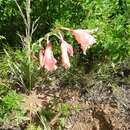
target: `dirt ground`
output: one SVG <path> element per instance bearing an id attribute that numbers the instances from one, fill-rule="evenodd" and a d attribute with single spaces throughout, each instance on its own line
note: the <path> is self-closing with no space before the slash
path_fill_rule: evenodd
<path id="1" fill-rule="evenodd" d="M 65 103 L 69 104 L 74 107 L 80 104 L 80 110 L 78 111 L 70 110 L 69 114 L 66 118 L 65 116 L 66 121 L 65 126 L 61 129 L 66 130 L 130 130 L 130 102 L 125 100 L 130 99 L 127 97 L 129 93 L 130 95 L 130 90 L 127 90 L 127 93 L 120 93 L 119 96 L 115 95 L 112 95 L 110 90 L 107 88 L 103 88 L 103 83 L 99 83 L 98 85 L 93 86 L 93 91 L 90 93 L 84 92 L 77 88 L 69 88 L 68 86 L 61 88 L 56 87 L 55 85 L 48 87 L 43 87 L 43 89 L 39 88 L 40 90 L 38 95 L 38 90 L 37 93 L 32 94 L 31 99 L 29 95 L 29 97 L 27 102 L 30 103 L 28 102 L 34 103 L 33 106 L 32 112 L 36 110 L 37 106 L 41 107 L 44 106 L 48 106 L 48 105 L 52 99 L 56 98 L 58 99 L 62 102 L 60 103 Z M 53 130 L 58 130 L 54 122 L 52 129 Z M 23 107 L 29 109 L 27 105 Z"/>
<path id="2" fill-rule="evenodd" d="M 48 111 L 48 107 L 53 99 L 57 99 L 63 104 L 67 103 L 74 107 L 75 106 L 80 105 L 80 109 L 78 111 L 70 110 L 68 115 L 65 118 L 65 124 L 62 130 L 130 130 L 130 84 L 121 85 L 120 88 L 112 88 L 102 80 L 100 80 L 96 83 L 91 80 L 87 77 L 86 81 L 87 81 L 89 87 L 87 89 L 83 87 L 83 88 L 72 87 L 68 84 L 64 85 L 64 83 L 57 83 L 55 79 L 51 79 L 53 80 L 52 84 L 47 86 L 42 84 L 43 85 L 37 85 L 30 95 L 27 96 L 25 104 L 20 105 L 26 110 L 30 112 L 27 114 L 35 115 L 38 109 L 40 108 L 44 108 L 44 110 Z M 0 128 L 0 130 L 23 130 L 27 127 L 26 126 L 28 123 L 23 124 L 22 122 L 18 127 L 13 126 L 15 125 L 7 124 L 7 125 Z M 54 122 L 50 121 L 51 127 L 52 130 L 58 130 L 57 123 L 57 119 L 51 119 L 55 121 Z M 57 118 L 61 117 L 59 115 Z"/>
<path id="3" fill-rule="evenodd" d="M 71 94 L 73 94 L 69 96 L 73 98 L 72 99 L 70 103 L 71 104 L 74 106 L 78 104 L 81 104 L 82 108 L 79 112 L 75 112 L 70 115 L 70 116 L 66 118 L 67 120 L 66 124 L 64 129 L 67 130 L 129 130 L 130 128 L 130 118 L 128 119 L 122 115 L 124 114 L 120 112 L 122 111 L 120 110 L 119 110 L 118 106 L 115 105 L 109 102 L 110 103 L 101 102 L 103 103 L 96 101 L 97 102 L 92 101 L 84 100 L 84 97 L 82 97 L 81 98 L 80 93 L 76 95 L 76 92 L 71 90 L 70 89 Z M 83 98 L 83 100 L 80 99 Z M 75 95 L 77 96 L 74 96 Z M 130 106 L 129 107 L 130 109 Z"/>

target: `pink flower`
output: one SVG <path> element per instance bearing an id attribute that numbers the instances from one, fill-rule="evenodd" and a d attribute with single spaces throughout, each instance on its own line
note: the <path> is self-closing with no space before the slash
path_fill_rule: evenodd
<path id="1" fill-rule="evenodd" d="M 65 41 L 64 42 L 63 38 L 60 39 L 61 45 L 61 54 L 63 66 L 67 69 L 68 68 L 70 68 L 70 63 L 68 54 L 71 56 L 73 56 L 73 50 L 72 46 Z"/>
<path id="2" fill-rule="evenodd" d="M 39 65 L 38 70 L 42 68 L 43 68 L 44 64 L 44 57 L 43 53 L 44 55 L 44 51 L 45 50 L 41 49 L 39 51 L 39 55 L 40 67 Z"/>
<path id="3" fill-rule="evenodd" d="M 52 49 L 52 45 L 51 42 L 48 42 L 45 50 L 44 60 L 43 58 L 44 67 L 49 71 L 53 71 L 57 69 L 56 62 L 57 62 L 53 55 Z"/>
<path id="4" fill-rule="evenodd" d="M 86 49 L 90 48 L 90 45 L 96 43 L 96 42 L 95 38 L 91 35 L 90 34 L 97 31 L 99 29 L 97 28 L 95 29 L 90 30 L 86 29 L 88 30 L 79 29 L 75 30 L 71 29 L 69 30 L 75 37 L 79 44 L 80 42 L 81 46 L 81 47 L 85 55 L 86 53 Z"/>

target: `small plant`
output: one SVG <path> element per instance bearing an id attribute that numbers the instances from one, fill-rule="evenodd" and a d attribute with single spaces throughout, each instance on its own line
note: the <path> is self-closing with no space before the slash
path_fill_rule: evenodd
<path id="1" fill-rule="evenodd" d="M 22 77 L 20 77 L 23 83 L 25 78 L 26 79 L 28 83 L 27 82 L 27 86 L 31 91 L 32 86 L 34 85 L 32 80 L 34 73 L 33 75 L 32 71 L 34 68 L 34 67 L 31 60 L 31 55 L 32 51 L 31 53 L 32 45 L 32 36 L 35 31 L 37 27 L 37 25 L 38 19 L 37 19 L 33 22 L 31 22 L 31 15 L 30 17 L 31 9 L 31 0 L 26 0 L 25 4 L 25 8 L 26 12 L 25 15 L 22 10 L 17 1 L 18 0 L 15 0 L 15 2 L 23 19 L 25 26 L 25 36 L 23 36 L 19 34 L 17 35 L 19 35 L 22 42 L 23 48 L 24 49 L 22 49 L 25 55 L 23 62 L 20 64 L 22 64 L 24 65 L 20 67 L 25 67 L 23 68 L 25 69 L 24 73 L 26 73 L 26 75 L 28 77 L 24 77 L 25 76 L 24 74 L 21 76 L 24 76 Z M 21 73 L 22 73 L 22 69 L 20 68 L 19 69 L 17 65 L 16 68 L 18 68 L 20 72 Z M 25 84 L 25 83 L 22 85 L 26 87 Z"/>
<path id="2" fill-rule="evenodd" d="M 44 129 L 45 130 L 51 130 L 50 124 L 48 123 L 47 118 L 44 111 L 43 110 L 39 110 L 41 111 L 38 111 L 37 115 L 38 115 L 40 121 Z M 51 113 L 50 112 L 50 114 L 51 114 Z"/>
<path id="3" fill-rule="evenodd" d="M 38 127 L 33 124 L 29 124 L 25 130 L 43 130 L 39 125 Z"/>
<path id="4" fill-rule="evenodd" d="M 48 130 L 52 128 L 50 127 L 56 128 L 60 128 L 58 129 L 64 128 L 66 122 L 65 117 L 68 116 L 69 116 L 70 112 L 70 110 L 77 111 L 81 109 L 80 105 L 78 105 L 74 107 L 73 108 L 70 104 L 66 103 L 63 104 L 58 101 L 60 100 L 54 99 L 51 102 L 51 108 L 47 109 L 49 110 L 43 109 L 39 110 L 38 112 L 38 116 L 40 120 L 40 121 L 43 126 L 45 130 L 47 129 Z"/>
<path id="5" fill-rule="evenodd" d="M 10 79 L 10 71 L 8 67 L 7 61 L 7 57 L 4 55 L 2 55 L 1 63 L 0 64 L 1 68 L 0 85 L 0 126 L 5 125 L 13 121 L 14 122 L 17 124 L 19 123 L 23 120 L 28 120 L 27 117 L 24 116 L 25 113 L 20 106 L 20 102 L 21 104 L 24 100 L 24 97 L 22 95 L 18 94 L 17 95 L 15 91 L 12 91 L 12 85 Z"/>
<path id="6" fill-rule="evenodd" d="M 7 62 L 7 57 L 6 56 L 2 54 L 0 58 L 0 69 L 1 67 L 0 71 L 0 75 L 1 73 L 0 78 L 2 78 L 3 79 L 7 77 L 7 76 L 10 72 Z M 4 53 L 4 52 L 3 51 L 3 53 Z"/>
<path id="7" fill-rule="evenodd" d="M 6 55 L 6 64 L 9 68 L 9 72 L 13 74 L 13 78 L 10 79 L 10 82 L 14 84 L 14 86 L 18 86 L 17 85 L 21 87 L 23 92 L 27 92 L 31 89 L 30 88 L 29 86 L 33 87 L 33 86 L 36 82 L 38 78 L 38 73 L 36 69 L 36 62 L 35 64 L 32 60 L 30 63 L 31 69 L 29 73 L 28 70 L 29 72 L 28 66 L 26 54 L 22 51 L 17 49 L 18 50 L 14 51 L 8 47 L 7 49 L 4 49 L 4 51 Z M 29 78 L 30 76 L 31 74 L 31 79 Z"/>
<path id="8" fill-rule="evenodd" d="M 66 69 L 71 67 L 70 66 L 69 55 L 73 57 L 73 47 L 64 40 L 63 36 L 63 32 L 64 30 L 70 32 L 76 39 L 81 46 L 82 49 L 85 55 L 87 49 L 91 47 L 89 46 L 97 42 L 96 41 L 95 39 L 91 34 L 97 31 L 99 29 L 98 28 L 90 30 L 88 29 L 72 29 L 64 27 L 58 27 L 52 31 L 48 33 L 43 37 L 38 40 L 39 46 L 38 44 L 39 50 L 37 55 L 40 57 L 38 58 L 35 56 L 33 51 L 35 50 L 34 46 L 35 46 L 32 41 L 32 37 L 37 27 L 38 18 L 35 21 L 31 22 L 31 0 L 26 0 L 25 5 L 25 9 L 26 13 L 24 14 L 22 10 L 17 1 L 18 0 L 15 0 L 15 2 L 23 19 L 25 26 L 25 36 L 18 34 L 20 36 L 22 43 L 23 47 L 21 51 L 18 51 L 16 53 L 12 53 L 8 52 L 5 48 L 4 50 L 8 58 L 8 65 L 15 76 L 17 81 L 19 81 L 17 83 L 25 88 L 26 92 L 31 90 L 34 85 L 36 80 L 38 76 L 35 72 L 39 72 L 35 69 L 37 63 L 32 62 L 35 61 L 39 61 L 40 65 L 37 69 L 39 70 L 43 68 L 43 67 L 48 70 L 46 71 L 51 71 L 51 72 L 57 69 L 56 60 L 54 56 L 53 57 L 52 44 L 50 40 L 51 36 L 55 36 L 59 39 L 60 43 L 60 47 L 62 60 L 63 65 Z M 45 40 L 47 44 L 46 46 L 45 53 L 41 42 L 43 42 L 41 41 Z M 18 52 L 18 55 L 16 55 L 17 53 Z"/>
<path id="9" fill-rule="evenodd" d="M 15 120 L 17 124 L 18 123 L 22 121 L 23 120 L 27 120 L 26 116 L 25 118 L 24 115 L 25 112 L 21 109 L 20 104 L 21 103 L 23 102 L 23 96 L 10 91 L 6 96 L 2 94 L 0 98 L 0 125 L 2 125 L 9 122 L 13 120 L 14 122 Z"/>

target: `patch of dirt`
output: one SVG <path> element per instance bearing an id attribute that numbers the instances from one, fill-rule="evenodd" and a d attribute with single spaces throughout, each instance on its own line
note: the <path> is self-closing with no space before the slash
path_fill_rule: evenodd
<path id="1" fill-rule="evenodd" d="M 54 98 L 59 100 L 62 104 L 66 103 L 69 104 L 74 107 L 80 104 L 81 108 L 81 109 L 77 111 L 73 110 L 70 110 L 70 114 L 66 117 L 65 116 L 66 121 L 65 126 L 62 130 L 129 130 L 130 128 L 130 118 L 126 112 L 130 113 L 130 109 L 125 110 L 127 109 L 122 108 L 121 104 L 122 102 L 119 97 L 121 96 L 123 101 L 123 95 L 117 96 L 112 96 L 111 91 L 107 88 L 105 88 L 103 84 L 99 83 L 98 85 L 94 86 L 93 87 L 93 91 L 89 93 L 82 93 L 81 89 L 75 88 L 69 88 L 69 86 L 63 87 L 62 88 L 49 86 L 44 86 L 42 87 L 40 86 L 32 92 L 32 95 L 28 96 L 27 101 L 28 104 L 23 105 L 26 110 L 31 110 L 35 115 L 36 108 L 42 107 L 47 110 L 48 110 L 50 103 Z M 52 130 L 54 130 L 58 128 L 55 126 L 56 120 L 52 127 Z M 130 106 L 127 101 L 127 108 L 130 108 Z M 30 108 L 30 105 L 34 107 Z M 125 97 L 125 99 L 129 99 L 127 98 Z M 125 100 L 124 103 L 125 105 Z"/>
<path id="2" fill-rule="evenodd" d="M 68 85 L 62 86 L 52 81 L 52 85 L 48 86 L 43 85 L 39 85 L 33 90 L 29 96 L 28 95 L 24 104 L 21 104 L 22 108 L 28 111 L 28 115 L 36 117 L 37 109 L 42 108 L 47 111 L 52 108 L 50 107 L 52 99 L 58 99 L 62 104 L 66 103 L 71 105 L 71 106 L 75 107 L 80 104 L 80 108 L 79 110 L 75 110 L 73 109 L 69 111 L 69 115 L 68 115 L 64 118 L 66 119 L 65 126 L 61 129 L 64 130 L 130 130 L 130 86 L 128 85 L 122 86 L 122 87 L 118 89 L 114 88 L 112 91 L 112 88 L 102 81 L 100 81 L 96 83 L 92 82 L 87 86 L 91 87 L 86 89 L 84 88 L 77 88 L 71 87 Z M 48 121 L 51 125 L 52 130 L 57 130 L 57 119 L 62 115 L 58 115 L 58 117 L 53 119 Z M 20 130 L 24 130 L 26 126 L 22 127 L 27 123 L 26 121 L 24 125 L 20 124 L 21 128 L 18 129 Z M 52 126 L 51 121 L 53 120 L 54 122 Z M 12 126 L 12 130 L 16 130 Z M 54 78 L 53 81 L 57 81 Z M 36 122 L 35 118 L 33 121 Z M 5 129 L 0 129 L 0 130 L 4 130 Z M 127 90 L 124 89 L 127 88 Z"/>
<path id="3" fill-rule="evenodd" d="M 128 100 L 127 103 L 123 100 L 125 97 L 125 100 L 130 99 L 129 97 L 126 97 L 126 96 L 130 91 L 130 90 L 127 91 L 128 93 L 119 94 L 114 97 L 114 95 L 112 96 L 111 92 L 107 90 L 109 88 L 105 88 L 103 84 L 99 84 L 95 86 L 93 86 L 93 91 L 84 95 L 82 93 L 79 89 L 65 88 L 62 91 L 61 89 L 61 94 L 64 100 L 67 100 L 65 101 L 73 106 L 75 106 L 80 103 L 81 107 L 80 111 L 76 112 L 74 111 L 70 111 L 71 115 L 66 118 L 66 122 L 64 130 L 129 130 L 130 128 L 130 116 L 128 115 L 128 111 L 130 114 L 130 109 L 126 109 L 121 107 L 122 105 L 122 100 L 127 106 L 127 108 L 130 108 L 130 103 Z M 90 96 L 89 98 L 87 97 Z"/>
<path id="4" fill-rule="evenodd" d="M 130 119 L 129 121 L 125 119 L 120 117 L 120 112 L 117 108 L 113 108 L 110 104 L 97 104 L 99 105 L 92 104 L 87 105 L 92 107 L 87 108 L 87 109 L 85 108 L 79 112 L 67 118 L 66 129 L 67 130 L 128 130 L 130 126 Z"/>

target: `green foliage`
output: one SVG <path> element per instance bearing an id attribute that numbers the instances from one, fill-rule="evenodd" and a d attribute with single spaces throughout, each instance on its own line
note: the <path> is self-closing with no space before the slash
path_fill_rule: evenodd
<path id="1" fill-rule="evenodd" d="M 62 8 L 60 13 L 62 14 L 60 18 L 56 19 L 54 26 L 60 25 L 67 26 L 73 28 L 94 28 L 98 26 L 99 30 L 96 35 L 97 35 L 97 43 L 90 49 L 89 50 L 87 54 L 88 59 L 93 60 L 99 60 L 104 57 L 104 58 L 108 57 L 110 59 L 114 62 L 120 62 L 126 58 L 129 54 L 130 49 L 128 41 L 129 35 L 130 34 L 128 28 L 129 24 L 128 13 L 129 3 L 125 2 L 127 1 L 117 0 L 110 1 L 106 0 L 100 1 L 101 0 L 94 1 L 96 0 L 90 1 L 91 0 L 69 1 L 65 0 L 63 3 L 64 6 Z M 70 37 L 68 41 L 76 46 L 77 43 L 72 41 L 71 37 L 68 35 Z M 82 56 L 85 57 L 87 56 Z"/>
<path id="2" fill-rule="evenodd" d="M 14 45 L 14 43 L 13 42 L 18 40 L 17 36 L 15 35 L 14 36 L 14 32 L 16 34 L 17 30 L 18 32 L 17 28 L 21 27 L 20 28 L 19 30 L 23 30 L 21 26 L 23 25 L 21 21 L 21 19 L 19 15 L 17 14 L 19 14 L 15 4 L 14 0 L 9 0 L 3 1 L 5 0 L 0 0 L 0 24 L 1 22 L 0 27 L 0 34 L 1 34 L 6 37 L 7 40 L 9 44 Z"/>
<path id="3" fill-rule="evenodd" d="M 13 120 L 14 120 L 18 123 L 24 119 L 27 119 L 23 116 L 24 114 L 24 113 L 20 106 L 20 103 L 23 102 L 23 96 L 10 91 L 6 96 L 1 96 L 0 99 L 0 124 L 1 126 L 4 122 L 4 124 Z"/>
<path id="4" fill-rule="evenodd" d="M 69 116 L 71 110 L 74 111 L 78 112 L 81 108 L 81 106 L 79 104 L 75 106 L 70 105 L 72 104 L 64 103 L 64 104 L 59 101 L 59 100 L 54 98 L 51 102 L 49 110 L 48 107 L 46 111 L 46 109 L 40 109 L 38 112 L 38 116 L 45 130 L 47 130 L 51 129 L 51 127 L 55 128 L 60 129 L 64 128 L 66 122 L 65 117 L 68 116 Z"/>
<path id="5" fill-rule="evenodd" d="M 1 35 L 0 36 L 0 40 L 3 39 L 5 39 L 5 37 Z"/>
<path id="6" fill-rule="evenodd" d="M 60 103 L 57 99 L 53 99 L 55 100 L 52 100 L 52 104 L 55 110 L 59 113 L 64 116 L 67 116 L 69 113 L 70 108 L 71 110 L 71 105 L 66 103 L 64 104 Z"/>
<path id="7" fill-rule="evenodd" d="M 16 121 L 14 122 L 19 123 L 24 120 L 28 120 L 28 119 L 25 115 L 25 111 L 23 111 L 23 110 L 20 106 L 20 104 L 24 102 L 24 96 L 16 93 L 17 92 L 12 91 L 11 88 L 12 87 L 8 80 L 6 79 L 0 78 L 0 126 L 10 122 L 12 121 Z"/>
<path id="8" fill-rule="evenodd" d="M 60 103 L 57 99 L 53 99 L 55 100 L 52 100 L 51 105 L 52 107 L 46 111 L 47 110 L 42 109 L 38 111 L 38 116 L 45 130 L 50 130 L 52 125 L 53 125 L 57 124 L 58 123 L 60 127 L 64 127 L 65 122 L 65 118 L 64 117 L 68 115 L 69 115 L 70 112 L 68 111 L 71 109 L 71 105 L 66 103 L 64 104 Z M 53 124 L 53 120 L 55 123 Z"/>
<path id="9" fill-rule="evenodd" d="M 0 71 L 0 75 L 1 73 L 0 78 L 4 78 L 3 79 L 6 77 L 8 77 L 6 76 L 10 73 L 7 63 L 7 58 L 6 60 L 7 56 L 6 58 L 5 54 L 1 54 L 0 59 L 0 69 L 1 67 Z"/>
<path id="10" fill-rule="evenodd" d="M 26 92 L 30 90 L 28 89 L 32 89 L 30 88 L 35 86 L 33 85 L 37 82 L 38 78 L 38 71 L 36 70 L 37 66 L 37 63 L 36 63 L 32 61 L 31 62 L 31 63 L 26 62 L 28 61 L 28 60 L 26 56 L 25 52 L 19 49 L 18 49 L 15 51 L 8 47 L 7 50 L 4 50 L 6 55 L 6 64 L 8 65 L 10 72 L 11 72 L 15 75 L 14 76 L 12 80 L 12 81 L 16 86 L 16 84 L 23 88 L 23 90 Z M 30 66 L 32 68 L 29 68 L 29 64 Z M 31 75 L 31 80 L 30 78 Z"/>
<path id="11" fill-rule="evenodd" d="M 33 124 L 29 124 L 25 130 L 43 130 L 39 125 L 38 127 Z"/>
<path id="12" fill-rule="evenodd" d="M 44 130 L 51 130 L 50 126 L 47 120 L 45 113 L 45 111 L 41 110 L 38 111 L 38 116 L 44 128 Z"/>
<path id="13" fill-rule="evenodd" d="M 5 81 L 0 78 L 0 97 L 1 97 L 7 94 L 11 87 L 9 86 L 11 85 L 6 82 L 8 81 Z"/>
<path id="14" fill-rule="evenodd" d="M 12 86 L 10 83 L 9 79 L 8 78 L 10 77 L 8 77 L 11 72 L 11 70 L 9 68 L 7 61 L 7 56 L 4 54 L 2 54 L 0 58 L 0 69 L 1 67 L 0 71 L 1 75 L 0 76 L 0 126 L 4 124 L 8 123 L 13 120 L 14 121 L 17 123 L 22 122 L 20 121 L 25 120 L 28 118 L 24 117 L 24 112 L 20 107 L 20 103 L 24 102 L 23 101 L 23 96 L 15 93 L 15 92 L 11 90 Z"/>
<path id="15" fill-rule="evenodd" d="M 106 0 L 100 1 L 102 0 L 77 0 L 73 1 L 63 0 L 56 0 L 50 1 L 46 0 L 42 1 L 40 0 L 30 2 L 32 5 L 31 16 L 33 20 L 40 16 L 38 31 L 34 35 L 33 39 L 35 40 L 42 36 L 50 30 L 60 25 L 72 28 L 94 28 L 98 26 L 100 29 L 96 34 L 97 43 L 90 49 L 88 51 L 87 56 L 83 57 L 93 60 L 100 60 L 100 58 L 104 59 L 107 57 L 115 63 L 120 62 L 126 58 L 129 54 L 130 48 L 128 43 L 130 31 L 129 30 L 129 21 L 130 23 L 129 14 L 129 6 L 130 8 L 129 0 L 111 0 L 113 1 Z M 6 34 L 8 42 L 16 43 L 17 36 L 13 33 L 19 30 L 21 33 L 24 32 L 23 28 L 23 24 L 17 8 L 14 1 L 8 0 L 7 1 L 1 0 L 0 3 L 0 8 L 2 11 L 1 15 L 0 20 L 3 24 L 0 25 L 1 34 Z M 73 38 L 68 32 L 66 38 L 69 43 L 75 46 L 78 46 L 77 42 Z M 54 43 L 54 50 L 56 55 L 60 53 L 56 43 Z M 24 1 L 18 1 L 22 9 L 24 6 Z M 11 20 L 15 18 L 15 21 Z"/>

